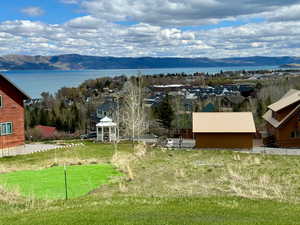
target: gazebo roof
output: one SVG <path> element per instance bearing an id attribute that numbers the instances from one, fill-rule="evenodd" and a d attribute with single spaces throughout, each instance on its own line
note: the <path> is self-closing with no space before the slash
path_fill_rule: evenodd
<path id="1" fill-rule="evenodd" d="M 106 116 L 107 117 L 102 118 L 98 124 L 95 126 L 100 127 L 112 127 L 116 126 L 116 123 L 112 122 L 112 119 Z"/>

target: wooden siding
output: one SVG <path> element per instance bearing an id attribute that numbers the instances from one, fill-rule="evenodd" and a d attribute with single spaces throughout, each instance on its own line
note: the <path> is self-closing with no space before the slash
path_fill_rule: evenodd
<path id="1" fill-rule="evenodd" d="M 251 133 L 195 133 L 196 144 L 196 148 L 208 148 L 227 149 L 252 149 L 253 147 L 253 134 Z"/>
<path id="2" fill-rule="evenodd" d="M 3 100 L 3 105 L 0 109 L 0 123 L 7 122 L 13 122 L 13 133 L 9 135 L 0 136 L 0 149 L 14 147 L 19 145 L 23 145 L 25 140 L 24 117 L 23 97 L 21 93 L 17 92 L 15 88 L 11 84 L 1 80 L 0 94 Z"/>
<path id="3" fill-rule="evenodd" d="M 277 129 L 275 134 L 277 145 L 280 147 L 300 147 L 300 137 L 296 138 L 293 138 L 291 135 L 293 131 L 300 131 L 299 122 L 299 113 L 295 113 L 292 118 L 291 118 L 284 124 L 279 128 Z"/>
<path id="4" fill-rule="evenodd" d="M 293 110 L 299 105 L 299 102 L 297 102 L 293 104 L 284 108 L 277 112 L 273 112 L 273 113 L 275 116 L 274 118 L 279 121 L 281 121 L 283 119 Z"/>

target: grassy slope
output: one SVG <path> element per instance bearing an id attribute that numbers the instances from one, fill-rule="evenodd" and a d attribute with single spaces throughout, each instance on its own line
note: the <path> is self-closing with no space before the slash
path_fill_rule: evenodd
<path id="1" fill-rule="evenodd" d="M 18 224 L 48 224 L 52 225 L 65 224 L 205 224 L 233 224 L 237 225 L 250 224 L 278 224 L 283 225 L 300 224 L 299 204 L 300 180 L 300 157 L 250 155 L 231 152 L 200 151 L 166 151 L 150 150 L 143 159 L 130 162 L 130 166 L 134 177 L 133 181 L 123 180 L 119 183 L 105 185 L 93 192 L 92 194 L 68 201 L 60 201 L 46 202 L 42 201 L 30 202 L 19 202 L 12 204 L 0 200 L 0 224 L 11 225 Z M 85 147 L 81 147 L 70 150 L 64 150 L 55 154 L 58 161 L 63 160 L 91 160 L 99 162 L 108 162 L 115 151 L 112 145 L 99 145 L 90 143 Z M 3 171 L 16 170 L 21 166 L 27 168 L 40 167 L 54 160 L 54 151 L 13 158 L 0 159 L 0 163 Z M 131 152 L 130 144 L 119 145 L 119 152 L 126 154 Z"/>
<path id="2" fill-rule="evenodd" d="M 38 199 L 65 199 L 64 167 L 59 167 L 54 167 L 41 170 L 20 171 L 3 174 L 0 174 L 0 183 L 4 183 L 7 189 L 13 189 L 17 187 L 22 196 L 34 197 Z M 91 165 L 71 166 L 67 167 L 68 198 L 75 198 L 86 194 L 103 184 L 107 183 L 110 177 L 121 174 L 110 165 L 103 165 Z"/>
<path id="3" fill-rule="evenodd" d="M 151 224 L 176 224 L 181 225 L 185 224 L 218 225 L 226 224 L 227 225 L 253 225 L 257 224 L 272 225 L 292 225 L 300 224 L 299 215 L 300 206 L 285 204 L 269 201 L 256 201 L 238 198 L 218 198 L 214 197 L 206 198 L 183 198 L 144 199 L 146 198 L 126 198 L 108 199 L 97 202 L 90 202 L 90 204 L 85 204 L 81 201 L 70 202 L 63 206 L 50 208 L 50 209 L 34 211 L 33 210 L 23 213 L 17 213 L 4 216 L 0 218 L 0 224 L 11 225 L 38 225 L 42 224 L 61 225 L 73 224 L 84 225 L 94 225 L 103 224 L 107 225 L 124 224 L 132 225 Z"/>

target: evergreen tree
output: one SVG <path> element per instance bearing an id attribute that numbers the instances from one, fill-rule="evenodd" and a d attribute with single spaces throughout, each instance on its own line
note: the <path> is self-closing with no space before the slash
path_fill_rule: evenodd
<path id="1" fill-rule="evenodd" d="M 169 96 L 167 95 L 163 100 L 163 101 L 158 104 L 155 108 L 154 110 L 154 114 L 155 116 L 164 128 L 169 129 L 171 128 L 171 125 L 174 118 L 174 112 L 171 106 Z"/>
<path id="2" fill-rule="evenodd" d="M 258 118 L 260 119 L 262 116 L 264 112 L 264 109 L 263 104 L 261 100 L 258 100 L 257 103 L 256 113 Z"/>

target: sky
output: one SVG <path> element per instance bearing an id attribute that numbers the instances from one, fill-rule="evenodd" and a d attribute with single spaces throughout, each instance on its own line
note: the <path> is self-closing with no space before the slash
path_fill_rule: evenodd
<path id="1" fill-rule="evenodd" d="M 146 56 L 159 57 L 202 57 L 217 58 L 255 56 L 300 56 L 300 0 L 146 0 L 1 0 L 0 15 L 0 55 L 17 54 L 38 55 L 80 54 L 87 55 L 129 57 L 142 57 Z"/>

